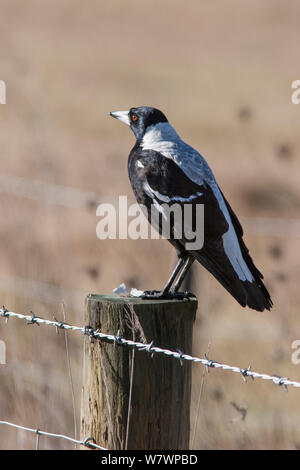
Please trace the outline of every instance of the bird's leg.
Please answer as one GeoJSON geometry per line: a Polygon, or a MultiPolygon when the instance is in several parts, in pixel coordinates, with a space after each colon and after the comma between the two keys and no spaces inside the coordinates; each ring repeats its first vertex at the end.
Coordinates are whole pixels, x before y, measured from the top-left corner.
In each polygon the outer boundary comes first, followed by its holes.
{"type": "Polygon", "coordinates": [[[194,257],[190,256],[188,256],[188,257],[185,261],[183,268],[177,280],[174,285],[174,287],[170,290],[173,292],[178,292],[179,289],[184,279],[193,263],[195,259],[194,257]]]}
{"type": "Polygon", "coordinates": [[[164,287],[162,291],[164,293],[162,294],[167,294],[169,291],[173,283],[181,269],[184,265],[186,261],[184,257],[180,256],[178,262],[173,271],[169,279],[164,287]]]}
{"type": "Polygon", "coordinates": [[[191,297],[194,297],[194,295],[190,293],[186,292],[178,292],[179,289],[189,269],[194,261],[194,258],[191,256],[187,256],[183,254],[179,254],[179,258],[178,262],[171,275],[168,281],[164,287],[162,291],[144,291],[142,298],[145,299],[162,299],[166,298],[173,299],[171,298],[179,299],[183,299],[191,297]],[[182,270],[172,289],[171,287],[173,283],[181,269],[182,270]]]}
{"type": "Polygon", "coordinates": [[[169,295],[170,289],[179,272],[186,262],[186,258],[180,255],[179,254],[179,259],[177,264],[174,269],[170,277],[167,282],[162,291],[144,291],[144,292],[142,296],[143,299],[154,299],[165,298],[169,297],[169,295]]]}

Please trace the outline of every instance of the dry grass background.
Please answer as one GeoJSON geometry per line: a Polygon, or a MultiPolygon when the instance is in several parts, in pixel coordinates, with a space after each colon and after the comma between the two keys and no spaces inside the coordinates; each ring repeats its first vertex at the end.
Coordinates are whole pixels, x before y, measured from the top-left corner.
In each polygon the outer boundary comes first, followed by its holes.
{"type": "MultiPolygon", "coordinates": [[[[126,127],[106,117],[109,111],[140,105],[152,105],[163,109],[182,137],[206,156],[224,192],[239,216],[279,217],[287,220],[287,233],[284,237],[273,234],[260,235],[248,229],[245,238],[257,265],[263,272],[275,304],[272,312],[262,314],[242,309],[200,266],[196,268],[193,289],[200,299],[195,329],[194,354],[203,356],[209,349],[209,356],[216,360],[277,374],[300,380],[300,367],[291,363],[291,342],[299,337],[299,234],[289,235],[288,221],[300,216],[299,154],[300,146],[299,122],[300,107],[291,104],[291,81],[299,79],[298,56],[300,4],[296,1],[275,0],[271,2],[229,0],[224,2],[166,0],[162,2],[73,0],[38,1],[2,0],[0,22],[1,59],[0,77],[7,84],[7,104],[0,107],[0,172],[96,192],[107,200],[124,193],[134,201],[127,177],[127,157],[134,138],[126,127]]],[[[0,283],[1,303],[22,314],[32,309],[43,317],[62,316],[62,300],[66,303],[67,321],[81,325],[84,296],[90,292],[109,292],[122,282],[142,288],[159,288],[167,277],[171,260],[171,248],[166,241],[99,241],[94,233],[97,221],[94,208],[69,209],[23,198],[0,194],[0,283]],[[52,300],[43,295],[46,288],[52,292],[52,300]]],[[[271,384],[259,381],[244,383],[239,375],[213,370],[205,376],[196,431],[195,418],[204,370],[197,364],[193,371],[192,431],[194,448],[274,448],[300,448],[299,410],[299,391],[292,389],[287,393],[271,384]],[[234,405],[248,410],[245,421],[234,405]]],[[[27,327],[12,319],[7,325],[1,322],[0,338],[7,344],[7,365],[0,366],[0,418],[49,431],[74,434],[73,411],[63,334],[44,327],[27,327]]],[[[80,406],[82,339],[70,334],[69,338],[77,411],[80,406]]],[[[0,448],[33,448],[35,439],[23,432],[0,427],[0,448]]],[[[41,438],[41,448],[72,448],[68,443],[41,438]]]]}

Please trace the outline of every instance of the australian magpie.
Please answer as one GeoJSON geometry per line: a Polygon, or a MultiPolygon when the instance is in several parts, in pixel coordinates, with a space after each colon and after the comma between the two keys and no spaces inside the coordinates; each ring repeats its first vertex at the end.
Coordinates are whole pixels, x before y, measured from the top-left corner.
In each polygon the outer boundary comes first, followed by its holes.
{"type": "MultiPolygon", "coordinates": [[[[150,107],[133,107],[128,111],[111,112],[110,115],[130,126],[136,138],[136,142],[128,157],[128,171],[131,184],[138,203],[147,209],[148,221],[153,224],[151,208],[155,208],[160,217],[155,228],[162,234],[161,220],[166,214],[166,208],[174,203],[181,205],[188,205],[194,209],[197,205],[204,204],[204,243],[200,249],[187,249],[187,238],[183,234],[181,239],[175,236],[174,217],[169,217],[171,228],[168,239],[177,250],[179,261],[162,291],[144,291],[144,298],[164,298],[179,295],[179,288],[189,268],[195,260],[199,261],[243,307],[247,306],[258,311],[269,310],[273,305],[269,294],[262,281],[263,276],[254,264],[243,239],[243,229],[237,217],[219,187],[207,162],[194,148],[183,142],[164,114],[160,110],[150,107]]],[[[195,215],[194,211],[189,224],[195,225],[195,215]]]]}

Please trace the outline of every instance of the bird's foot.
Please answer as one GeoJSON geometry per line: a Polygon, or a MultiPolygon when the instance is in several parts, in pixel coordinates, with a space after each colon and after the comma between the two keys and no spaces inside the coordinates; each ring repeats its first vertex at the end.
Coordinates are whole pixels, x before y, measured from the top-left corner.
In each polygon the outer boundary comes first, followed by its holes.
{"type": "Polygon", "coordinates": [[[195,297],[195,295],[189,292],[174,292],[172,289],[168,291],[167,292],[163,291],[152,290],[144,291],[142,295],[141,296],[142,299],[149,300],[170,299],[170,300],[174,299],[181,300],[193,298],[195,297]]]}
{"type": "Polygon", "coordinates": [[[182,300],[188,300],[192,298],[196,298],[195,294],[191,293],[192,292],[182,291],[178,292],[173,290],[174,289],[170,289],[169,294],[169,298],[173,299],[171,298],[182,300]]]}
{"type": "Polygon", "coordinates": [[[168,291],[167,293],[163,291],[153,290],[145,290],[141,296],[142,299],[150,300],[155,299],[163,299],[168,298],[168,291]]]}

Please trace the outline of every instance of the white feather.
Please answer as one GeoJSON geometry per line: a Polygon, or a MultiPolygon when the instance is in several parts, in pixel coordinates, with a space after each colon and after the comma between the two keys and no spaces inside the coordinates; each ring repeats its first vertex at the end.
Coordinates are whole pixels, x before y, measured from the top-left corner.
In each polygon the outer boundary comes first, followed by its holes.
{"type": "Polygon", "coordinates": [[[143,163],[139,160],[137,160],[136,165],[136,166],[140,168],[144,168],[144,167],[143,163]]]}
{"type": "Polygon", "coordinates": [[[186,198],[177,195],[169,197],[169,196],[164,195],[150,187],[149,183],[148,182],[146,178],[145,184],[144,182],[143,188],[148,195],[152,195],[150,196],[153,197],[153,195],[158,199],[163,202],[169,203],[176,202],[182,202],[187,203],[194,199],[199,197],[203,195],[203,193],[199,192],[196,193],[186,198]]]}

